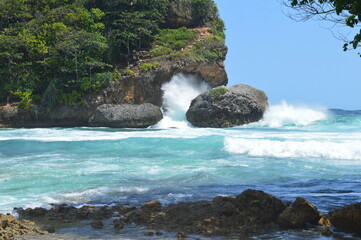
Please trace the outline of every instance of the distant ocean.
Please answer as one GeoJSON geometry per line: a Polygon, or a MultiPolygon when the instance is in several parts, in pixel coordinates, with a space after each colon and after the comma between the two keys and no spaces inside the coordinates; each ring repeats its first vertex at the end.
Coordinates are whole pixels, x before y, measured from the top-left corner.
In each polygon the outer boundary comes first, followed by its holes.
{"type": "MultiPolygon", "coordinates": [[[[186,201],[209,200],[218,195],[236,195],[249,188],[266,191],[283,200],[292,201],[299,196],[304,197],[324,213],[348,204],[361,202],[361,111],[314,109],[307,107],[294,106],[284,103],[269,107],[262,121],[243,126],[225,129],[193,128],[184,119],[184,112],[196,92],[182,103],[176,95],[185,76],[178,76],[179,80],[175,79],[163,88],[170,88],[165,92],[175,91],[166,99],[168,108],[165,119],[157,125],[147,129],[71,128],[21,129],[0,129],[0,213],[12,212],[13,207],[49,207],[49,203],[65,203],[77,205],[92,204],[129,203],[137,206],[155,198],[164,204],[186,201]]],[[[200,91],[206,87],[199,83],[196,88],[200,91]]],[[[179,92],[184,95],[189,92],[186,88],[179,92]]]]}

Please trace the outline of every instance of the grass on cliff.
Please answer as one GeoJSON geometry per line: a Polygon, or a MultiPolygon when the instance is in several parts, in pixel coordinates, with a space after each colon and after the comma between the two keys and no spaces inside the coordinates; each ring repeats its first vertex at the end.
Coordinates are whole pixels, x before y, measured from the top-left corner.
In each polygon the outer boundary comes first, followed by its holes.
{"type": "Polygon", "coordinates": [[[218,87],[220,88],[216,88],[212,89],[209,91],[210,95],[212,98],[213,99],[217,100],[218,99],[228,92],[228,89],[224,87],[218,87]]]}
{"type": "Polygon", "coordinates": [[[155,57],[160,56],[162,56],[170,54],[175,51],[178,51],[187,46],[188,43],[194,41],[197,37],[197,32],[193,30],[188,29],[185,27],[180,27],[182,28],[174,29],[164,29],[160,30],[158,34],[155,36],[155,40],[153,44],[153,48],[150,50],[150,54],[155,57]]]}

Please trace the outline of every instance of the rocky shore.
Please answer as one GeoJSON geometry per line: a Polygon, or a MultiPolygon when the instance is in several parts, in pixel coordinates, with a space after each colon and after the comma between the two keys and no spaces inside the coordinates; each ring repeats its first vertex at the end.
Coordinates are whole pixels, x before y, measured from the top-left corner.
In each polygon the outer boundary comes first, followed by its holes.
{"type": "MultiPolygon", "coordinates": [[[[47,223],[46,230],[52,232],[57,231],[54,226],[60,223],[74,223],[86,220],[95,231],[110,226],[121,233],[123,228],[131,224],[148,227],[149,231],[145,235],[149,237],[157,237],[161,239],[162,231],[173,232],[176,239],[184,239],[191,234],[202,236],[241,236],[245,237],[274,231],[291,230],[299,231],[312,228],[315,233],[325,236],[332,236],[334,231],[342,231],[361,234],[361,203],[345,207],[331,212],[327,215],[321,214],[316,207],[303,198],[299,197],[292,203],[287,203],[263,191],[251,190],[246,190],[239,195],[227,197],[216,196],[212,201],[182,202],[166,206],[162,206],[160,202],[154,200],[139,207],[124,205],[116,205],[97,207],[88,205],[77,208],[67,205],[55,205],[49,209],[41,208],[15,209],[21,219],[47,223]]],[[[19,225],[6,225],[2,219],[2,235],[5,230],[14,229],[13,235],[21,235],[30,233],[45,234],[41,230],[23,231],[17,231],[19,225]]],[[[19,221],[10,216],[6,216],[14,221],[19,221]]]]}

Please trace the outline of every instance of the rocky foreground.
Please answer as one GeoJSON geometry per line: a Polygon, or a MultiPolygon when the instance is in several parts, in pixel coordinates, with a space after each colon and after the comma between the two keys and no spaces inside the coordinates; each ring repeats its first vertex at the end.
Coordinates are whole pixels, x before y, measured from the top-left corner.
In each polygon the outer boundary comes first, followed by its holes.
{"type": "MultiPolygon", "coordinates": [[[[273,196],[261,191],[247,190],[237,196],[225,197],[216,197],[211,201],[185,202],[163,206],[157,201],[151,201],[138,208],[134,207],[117,205],[109,207],[84,206],[80,208],[66,205],[53,206],[50,210],[42,208],[29,209],[16,209],[21,219],[27,219],[55,224],[61,222],[70,223],[88,219],[93,229],[102,229],[107,219],[113,219],[112,224],[115,230],[120,230],[127,225],[134,223],[150,228],[149,236],[155,236],[162,233],[158,230],[174,231],[178,239],[186,238],[187,234],[220,235],[226,236],[230,234],[234,235],[247,236],[274,230],[291,229],[301,230],[316,227],[319,234],[331,237],[333,229],[361,234],[361,203],[353,205],[331,212],[327,216],[320,213],[317,208],[303,198],[297,198],[292,204],[288,204],[273,196]]],[[[11,220],[4,221],[1,217],[0,232],[2,237],[6,231],[13,231],[12,236],[17,235],[28,234],[28,230],[18,231],[20,224],[7,224],[16,221],[11,215],[6,217],[11,220]]],[[[47,226],[49,232],[56,231],[53,227],[47,226]]],[[[39,229],[32,233],[43,234],[39,229]]]]}

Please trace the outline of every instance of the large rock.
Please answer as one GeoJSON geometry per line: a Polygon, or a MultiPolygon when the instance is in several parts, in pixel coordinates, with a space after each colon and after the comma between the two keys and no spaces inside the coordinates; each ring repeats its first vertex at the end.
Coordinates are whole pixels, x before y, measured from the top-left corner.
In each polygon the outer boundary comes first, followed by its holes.
{"type": "Polygon", "coordinates": [[[306,200],[304,198],[298,197],[292,205],[292,206],[287,208],[278,218],[278,223],[281,227],[286,228],[305,228],[308,224],[310,225],[314,225],[318,224],[322,216],[315,206],[310,203],[306,200]]]}
{"type": "Polygon", "coordinates": [[[330,218],[332,225],[333,225],[337,228],[342,230],[355,232],[359,234],[361,234],[361,203],[357,203],[357,204],[350,205],[340,209],[334,211],[330,213],[330,218]]]}
{"type": "Polygon", "coordinates": [[[268,98],[264,92],[247,85],[240,84],[232,87],[220,87],[212,89],[200,95],[192,101],[189,109],[186,114],[187,120],[195,126],[202,127],[232,127],[258,121],[262,118],[265,111],[268,105],[268,98]]]}
{"type": "Polygon", "coordinates": [[[99,106],[96,110],[94,115],[89,120],[89,125],[95,127],[103,127],[126,128],[143,128],[155,124],[160,121],[163,117],[162,113],[159,107],[149,103],[137,105],[126,104],[118,105],[110,104],[106,104],[99,106]]]}

